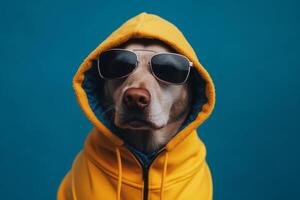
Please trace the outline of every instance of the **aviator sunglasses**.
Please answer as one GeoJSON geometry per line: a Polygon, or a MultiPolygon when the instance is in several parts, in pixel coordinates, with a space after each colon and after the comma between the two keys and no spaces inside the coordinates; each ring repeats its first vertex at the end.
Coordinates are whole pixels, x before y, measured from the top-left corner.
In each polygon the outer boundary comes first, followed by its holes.
{"type": "Polygon", "coordinates": [[[154,77],[160,81],[171,84],[184,84],[187,80],[190,73],[191,67],[193,67],[193,63],[185,56],[176,53],[162,52],[157,52],[152,50],[144,49],[134,49],[130,50],[126,49],[113,48],[105,51],[100,54],[97,61],[99,75],[104,79],[117,79],[126,77],[133,73],[138,66],[139,62],[138,56],[135,51],[149,51],[154,52],[149,61],[148,64],[154,77]]]}

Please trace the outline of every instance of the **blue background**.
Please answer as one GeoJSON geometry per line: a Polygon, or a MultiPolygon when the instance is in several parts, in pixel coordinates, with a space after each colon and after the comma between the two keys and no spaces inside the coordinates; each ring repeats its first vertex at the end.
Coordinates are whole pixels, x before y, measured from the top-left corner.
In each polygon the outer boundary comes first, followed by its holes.
{"type": "Polygon", "coordinates": [[[19,1],[1,1],[0,23],[1,21],[0,44],[1,70],[0,75],[0,121],[1,125],[0,136],[0,199],[55,199],[58,185],[70,167],[77,153],[81,150],[85,138],[92,127],[77,104],[72,87],[72,79],[79,65],[88,54],[113,31],[128,19],[143,11],[157,14],[178,26],[193,46],[200,60],[212,76],[216,89],[216,105],[213,114],[198,130],[207,147],[207,159],[212,172],[214,184],[214,200],[231,200],[300,199],[299,184],[300,173],[299,126],[300,97],[299,86],[299,48],[300,42],[299,17],[299,3],[291,0],[211,1],[150,1],[142,0],[120,1],[57,1],[19,1]]]}

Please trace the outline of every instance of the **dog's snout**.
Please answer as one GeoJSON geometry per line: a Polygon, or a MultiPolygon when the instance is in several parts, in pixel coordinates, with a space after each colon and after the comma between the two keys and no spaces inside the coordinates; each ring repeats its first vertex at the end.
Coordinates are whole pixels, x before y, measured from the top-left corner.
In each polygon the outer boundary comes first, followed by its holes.
{"type": "Polygon", "coordinates": [[[142,110],[147,107],[150,103],[151,98],[150,94],[147,89],[141,88],[129,88],[124,92],[123,101],[123,102],[128,109],[131,109],[142,110]]]}

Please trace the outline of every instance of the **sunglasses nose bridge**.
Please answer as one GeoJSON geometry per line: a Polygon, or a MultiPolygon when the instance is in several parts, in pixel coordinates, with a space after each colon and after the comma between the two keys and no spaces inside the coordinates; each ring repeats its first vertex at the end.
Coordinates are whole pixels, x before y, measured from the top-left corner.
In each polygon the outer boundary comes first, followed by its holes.
{"type": "MultiPolygon", "coordinates": [[[[138,57],[137,58],[136,63],[136,67],[139,67],[140,62],[141,63],[138,57]]],[[[147,63],[148,67],[151,67],[151,60],[150,62],[151,58],[147,63]]]]}

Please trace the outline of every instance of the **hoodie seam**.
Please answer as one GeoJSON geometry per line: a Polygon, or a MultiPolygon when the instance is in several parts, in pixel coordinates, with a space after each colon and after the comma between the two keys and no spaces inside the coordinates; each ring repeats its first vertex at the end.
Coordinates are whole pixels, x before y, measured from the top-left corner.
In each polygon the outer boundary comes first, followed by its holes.
{"type": "Polygon", "coordinates": [[[137,25],[135,29],[136,31],[137,32],[142,24],[142,23],[144,19],[145,14],[143,12],[140,19],[140,20],[137,25]]]}
{"type": "MultiPolygon", "coordinates": [[[[201,167],[202,164],[198,166],[193,170],[192,170],[184,176],[180,176],[180,177],[169,180],[164,187],[166,189],[167,189],[177,184],[178,183],[182,182],[188,179],[198,172],[201,167]]],[[[152,186],[152,188],[149,184],[149,190],[153,191],[157,191],[162,188],[159,186],[152,186]]]]}

